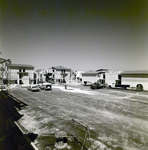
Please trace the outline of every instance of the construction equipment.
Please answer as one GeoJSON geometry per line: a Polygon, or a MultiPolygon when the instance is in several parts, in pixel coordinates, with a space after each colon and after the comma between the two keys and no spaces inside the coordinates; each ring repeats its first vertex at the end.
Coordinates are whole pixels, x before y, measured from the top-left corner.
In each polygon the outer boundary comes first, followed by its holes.
{"type": "Polygon", "coordinates": [[[72,134],[68,134],[67,132],[58,130],[54,134],[46,135],[45,136],[50,138],[51,139],[49,140],[54,142],[49,144],[48,145],[45,149],[46,150],[55,150],[59,149],[68,150],[66,149],[71,150],[88,150],[91,146],[92,144],[90,138],[91,140],[89,128],[84,124],[80,122],[75,120],[76,119],[72,119],[73,128],[74,129],[70,131],[74,131],[74,135],[72,134]],[[80,129],[81,131],[82,134],[80,134],[80,129]],[[83,132],[85,133],[82,133],[83,132]],[[83,135],[85,136],[82,136],[83,135]]]}

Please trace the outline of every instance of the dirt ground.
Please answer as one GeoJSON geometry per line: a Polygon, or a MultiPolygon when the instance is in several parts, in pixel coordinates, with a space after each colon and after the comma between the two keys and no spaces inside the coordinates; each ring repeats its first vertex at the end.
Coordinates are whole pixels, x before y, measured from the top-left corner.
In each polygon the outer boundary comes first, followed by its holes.
{"type": "MultiPolygon", "coordinates": [[[[73,135],[75,134],[73,125],[71,119],[75,119],[80,122],[88,126],[90,130],[91,138],[87,140],[92,142],[91,143],[89,150],[99,150],[102,148],[109,150],[113,149],[117,150],[144,150],[148,149],[148,92],[139,92],[127,90],[113,89],[105,89],[91,90],[89,86],[79,85],[67,85],[67,89],[65,89],[65,86],[61,84],[62,85],[53,85],[53,89],[51,91],[47,91],[33,92],[29,91],[25,88],[14,88],[9,91],[12,95],[18,98],[29,105],[19,112],[24,115],[19,121],[20,124],[25,132],[32,132],[38,134],[38,136],[34,144],[41,150],[47,149],[48,146],[52,145],[54,141],[51,140],[51,137],[57,130],[66,131],[68,135],[73,135]]],[[[78,127],[78,134],[81,140],[84,138],[84,130],[78,127]]],[[[76,146],[71,146],[71,149],[79,150],[76,146]]]]}

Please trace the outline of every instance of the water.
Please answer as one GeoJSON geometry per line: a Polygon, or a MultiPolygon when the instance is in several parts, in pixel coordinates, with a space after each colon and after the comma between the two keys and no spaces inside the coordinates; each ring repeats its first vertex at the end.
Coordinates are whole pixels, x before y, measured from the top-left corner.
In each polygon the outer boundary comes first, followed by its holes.
{"type": "MultiPolygon", "coordinates": [[[[147,92],[138,93],[134,91],[128,91],[108,89],[90,90],[89,87],[80,86],[76,88],[77,87],[68,87],[68,90],[64,89],[64,86],[60,86],[54,85],[52,91],[31,92],[24,88],[11,90],[10,93],[18,98],[29,105],[19,112],[25,115],[18,121],[24,128],[24,132],[32,132],[38,134],[35,144],[40,150],[44,150],[49,146],[54,143],[53,137],[55,132],[60,131],[66,131],[68,135],[75,135],[74,128],[73,124],[71,119],[75,119],[80,122],[88,126],[90,130],[91,137],[88,141],[89,150],[103,150],[101,149],[114,150],[121,149],[128,150],[144,150],[148,149],[148,97],[147,92]],[[92,143],[90,146],[90,142],[92,143]]],[[[80,138],[84,138],[85,134],[85,130],[78,125],[77,124],[78,134],[81,141],[84,141],[80,138]]],[[[71,148],[77,150],[81,148],[74,146],[73,144],[71,148]]]]}

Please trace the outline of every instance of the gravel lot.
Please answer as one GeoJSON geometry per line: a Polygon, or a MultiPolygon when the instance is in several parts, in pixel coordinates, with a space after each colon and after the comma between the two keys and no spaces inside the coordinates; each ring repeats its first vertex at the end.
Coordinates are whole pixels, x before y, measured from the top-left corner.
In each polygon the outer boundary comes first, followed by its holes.
{"type": "MultiPolygon", "coordinates": [[[[106,149],[125,150],[144,150],[148,149],[148,92],[139,92],[126,90],[112,89],[108,89],[90,90],[89,86],[77,85],[68,85],[67,89],[64,88],[64,85],[53,85],[52,91],[47,91],[33,92],[29,91],[25,88],[15,88],[10,90],[9,92],[20,100],[28,104],[28,106],[21,110],[20,113],[25,115],[18,121],[24,128],[23,130],[26,132],[33,132],[38,134],[35,144],[40,150],[44,150],[50,145],[54,143],[51,138],[51,134],[52,134],[59,130],[66,131],[68,135],[74,134],[73,125],[71,119],[75,119],[81,122],[89,127],[91,135],[91,140],[92,144],[89,150],[101,150],[101,145],[105,145],[106,149]]],[[[80,127],[78,133],[81,138],[85,137],[83,131],[80,127]]],[[[78,150],[78,147],[74,146],[70,148],[73,149],[78,150]]]]}

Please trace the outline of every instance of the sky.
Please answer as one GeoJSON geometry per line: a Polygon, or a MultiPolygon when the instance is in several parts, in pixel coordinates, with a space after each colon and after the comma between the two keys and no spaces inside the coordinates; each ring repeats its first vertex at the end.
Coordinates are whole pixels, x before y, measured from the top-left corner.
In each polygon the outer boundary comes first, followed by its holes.
{"type": "Polygon", "coordinates": [[[7,59],[11,59],[11,63],[26,64],[34,65],[36,69],[47,69],[52,66],[62,66],[76,70],[96,70],[100,69],[127,70],[148,70],[148,0],[6,0],[0,0],[0,50],[2,53],[1,57],[7,59]]]}

